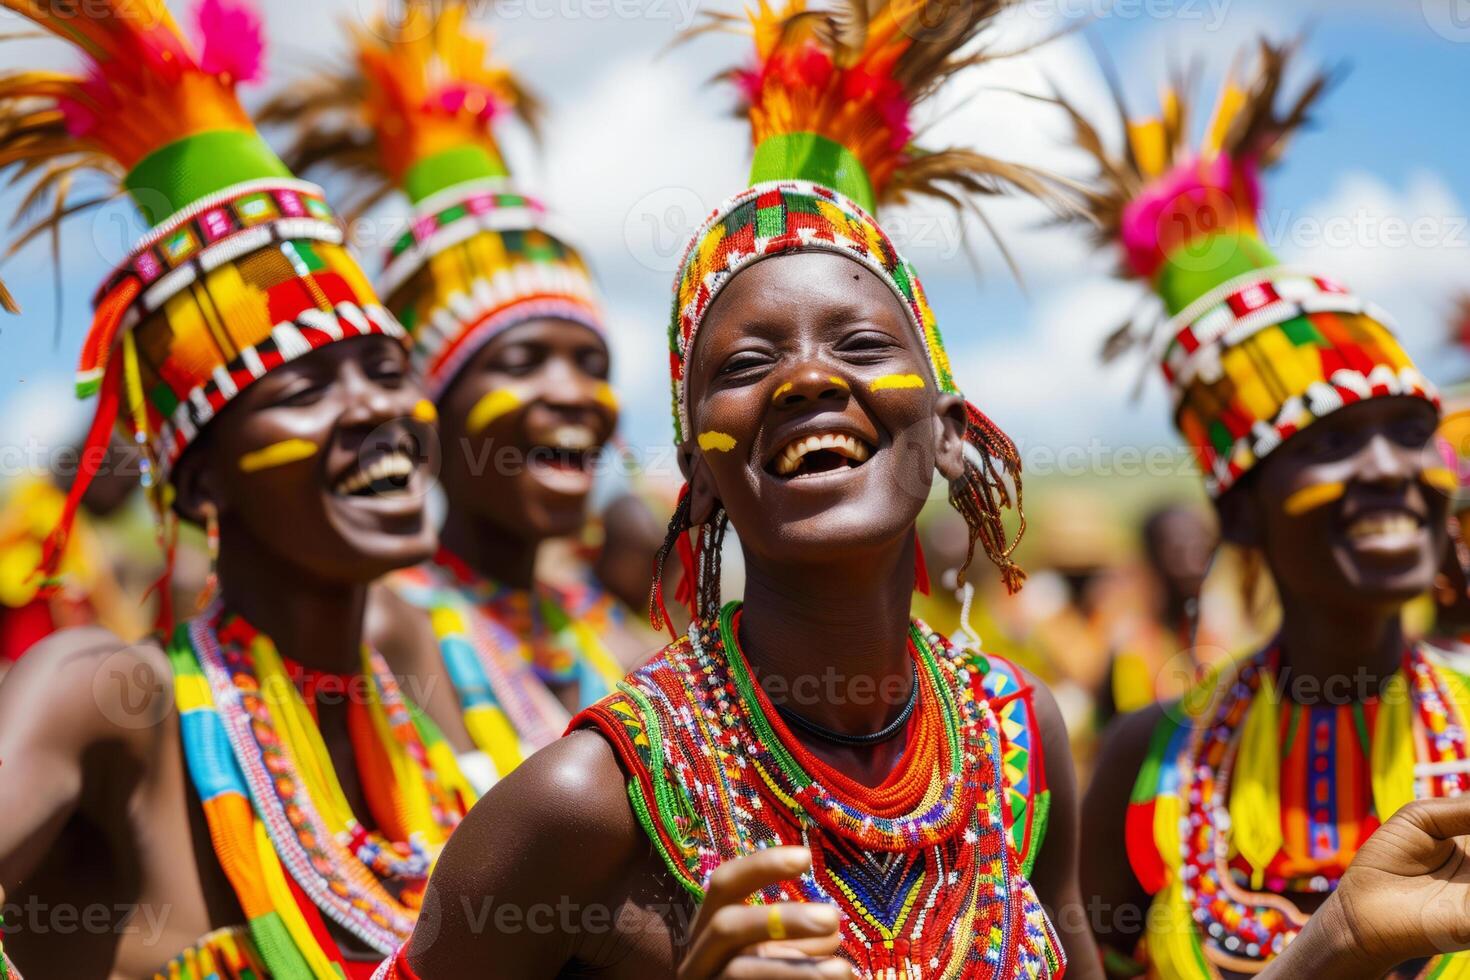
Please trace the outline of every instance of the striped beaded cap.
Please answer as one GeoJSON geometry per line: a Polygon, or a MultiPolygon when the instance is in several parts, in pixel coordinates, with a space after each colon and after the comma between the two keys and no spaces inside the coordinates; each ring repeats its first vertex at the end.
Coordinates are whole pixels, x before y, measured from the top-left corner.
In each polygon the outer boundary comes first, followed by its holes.
{"type": "Polygon", "coordinates": [[[515,189],[493,134],[494,123],[512,113],[534,128],[539,106],[511,72],[489,59],[489,42],[470,31],[465,7],[450,0],[398,0],[393,17],[381,17],[368,28],[351,26],[354,63],[319,75],[270,101],[257,118],[263,123],[289,124],[296,135],[284,158],[298,171],[321,165],[351,176],[362,191],[347,214],[352,221],[395,190],[404,192],[414,205],[408,227],[390,247],[378,285],[389,307],[410,334],[415,363],[436,399],[468,359],[498,332],[533,319],[557,317],[603,332],[603,317],[587,265],[549,220],[543,204],[515,189]]]}
{"type": "MultiPolygon", "coordinates": [[[[685,248],[676,278],[669,336],[673,410],[676,438],[682,445],[691,433],[685,367],[710,306],[730,279],[753,263],[788,252],[819,249],[857,261],[888,285],[903,307],[928,359],[926,384],[943,393],[958,393],[936,320],[918,278],[873,216],[876,205],[926,194],[960,207],[966,198],[1018,190],[1059,206],[1064,202],[1049,175],[962,148],[926,149],[913,143],[912,109],[956,73],[994,57],[987,45],[976,45],[998,15],[1020,0],[831,0],[810,8],[805,0],[761,0],[745,17],[711,12],[697,31],[728,30],[754,37],[755,57],[751,66],[726,73],[741,91],[755,149],[749,187],[727,200],[708,217],[685,248]]],[[[970,529],[966,568],[978,541],[1013,591],[1025,577],[1011,557],[1025,528],[1024,515],[1013,538],[1005,528],[1001,511],[1021,507],[1020,457],[1013,442],[973,404],[966,403],[965,473],[950,483],[950,499],[970,529]]],[[[697,615],[711,611],[718,600],[718,576],[695,575],[694,567],[709,548],[717,552],[725,516],[699,526],[694,545],[679,550],[697,615]]],[[[658,560],[660,568],[676,537],[690,531],[685,496],[658,560]]],[[[669,622],[656,576],[649,616],[656,629],[669,622]]]]}
{"type": "Polygon", "coordinates": [[[1386,313],[1328,277],[1282,266],[1262,239],[1257,221],[1262,202],[1257,174],[1279,162],[1292,134],[1309,122],[1310,111],[1330,82],[1325,74],[1314,75],[1292,101],[1283,99],[1284,76],[1297,46],[1262,42],[1250,80],[1228,79],[1200,146],[1191,144],[1189,94],[1182,83],[1166,89],[1160,118],[1131,120],[1118,104],[1126,137],[1121,155],[1110,152],[1094,126],[1064,100],[1057,100],[1073,123],[1076,143],[1096,159],[1099,175],[1085,194],[1088,218],[1099,246],[1123,246],[1122,275],[1146,281],[1162,300],[1166,313],[1127,322],[1108,339],[1105,357],[1137,345],[1157,354],[1171,392],[1176,425],[1196,454],[1211,496],[1222,494],[1283,441],[1338,408],[1366,398],[1405,395],[1437,402],[1437,394],[1400,347],[1386,313]]]}
{"type": "Polygon", "coordinates": [[[342,229],[316,187],[297,180],[261,139],[235,96],[236,85],[260,78],[264,59],[260,21],[240,0],[199,0],[191,38],[182,32],[161,0],[92,0],[88,3],[0,0],[0,7],[21,14],[81,51],[86,63],[81,74],[17,70],[0,77],[0,164],[12,185],[25,186],[26,207],[50,200],[47,216],[21,232],[21,242],[48,232],[55,238],[64,219],[126,193],[153,227],[96,295],[94,321],[84,343],[78,373],[78,394],[98,397],[98,406],[61,524],[49,542],[42,572],[52,574],[74,514],[121,410],[128,434],[145,449],[144,476],[161,519],[168,507],[168,473],[201,430],[234,396],[273,368],[331,342],[361,335],[402,333],[344,247],[342,229]],[[105,177],[109,191],[81,203],[72,200],[73,177],[88,169],[105,177]]]}
{"type": "Polygon", "coordinates": [[[946,393],[957,392],[936,320],[912,267],[899,254],[873,215],[878,203],[900,203],[912,195],[932,195],[956,204],[961,197],[1019,190],[1055,203],[1059,199],[1045,174],[961,148],[925,149],[913,144],[912,109],[953,74],[988,59],[988,49],[960,56],[1014,0],[836,0],[813,10],[802,0],[786,0],[778,10],[761,0],[747,18],[712,13],[702,30],[735,30],[754,35],[754,66],[727,73],[740,89],[755,148],[749,187],[727,200],[709,216],[687,245],[676,277],[670,348],[676,438],[682,443],[690,429],[683,368],[705,314],[724,285],[743,268],[766,257],[800,249],[830,249],[862,263],[889,286],[902,303],[927,352],[934,382],[946,393]]]}

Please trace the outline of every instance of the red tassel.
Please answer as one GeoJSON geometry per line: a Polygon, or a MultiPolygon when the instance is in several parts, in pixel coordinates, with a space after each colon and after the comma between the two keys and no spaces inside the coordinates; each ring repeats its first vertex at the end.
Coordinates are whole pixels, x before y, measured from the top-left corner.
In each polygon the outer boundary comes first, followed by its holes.
{"type": "Polygon", "coordinates": [[[78,473],[69,490],[58,524],[46,538],[37,572],[43,579],[40,594],[47,597],[56,594],[60,584],[56,579],[67,541],[78,509],[100,467],[108,457],[107,452],[119,407],[120,372],[111,369],[103,378],[97,410],[85,441],[81,449],[78,473]]]}
{"type": "Polygon", "coordinates": [[[920,537],[916,529],[914,537],[915,549],[915,588],[921,594],[928,597],[931,593],[931,583],[920,537]]]}
{"type": "Polygon", "coordinates": [[[679,535],[676,547],[682,570],[681,578],[675,594],[676,601],[692,609],[695,601],[698,563],[698,556],[694,547],[690,541],[690,534],[695,531],[679,535]]]}

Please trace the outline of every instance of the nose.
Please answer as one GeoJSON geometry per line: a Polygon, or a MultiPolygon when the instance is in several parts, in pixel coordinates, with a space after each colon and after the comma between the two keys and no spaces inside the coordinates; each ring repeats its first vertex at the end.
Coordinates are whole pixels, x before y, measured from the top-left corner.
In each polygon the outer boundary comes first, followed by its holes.
{"type": "Polygon", "coordinates": [[[369,375],[362,365],[351,357],[343,360],[338,377],[343,399],[342,425],[350,427],[372,427],[408,415],[418,396],[412,385],[405,380],[399,388],[389,387],[369,375]]]}
{"type": "Polygon", "coordinates": [[[846,399],[850,393],[849,383],[821,365],[809,363],[797,368],[780,381],[772,396],[772,403],[780,407],[797,407],[809,402],[846,399]]]}
{"type": "Polygon", "coordinates": [[[596,406],[598,386],[604,380],[595,376],[568,357],[554,357],[547,361],[542,389],[542,400],[550,407],[565,410],[586,410],[596,406]]]}
{"type": "Polygon", "coordinates": [[[1410,480],[1417,466],[1412,451],[1400,445],[1383,433],[1375,433],[1364,447],[1359,466],[1355,475],[1357,480],[1363,483],[1390,488],[1397,488],[1410,480]]]}

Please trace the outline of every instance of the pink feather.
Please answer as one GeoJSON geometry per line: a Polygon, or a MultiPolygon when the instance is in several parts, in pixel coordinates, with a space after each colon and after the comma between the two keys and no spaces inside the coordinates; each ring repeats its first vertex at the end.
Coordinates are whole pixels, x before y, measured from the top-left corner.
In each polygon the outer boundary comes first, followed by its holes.
{"type": "MultiPolygon", "coordinates": [[[[1199,226],[1198,231],[1219,230],[1236,224],[1252,225],[1260,205],[1260,191],[1256,163],[1252,160],[1235,160],[1224,153],[1210,160],[1188,158],[1150,185],[1124,208],[1121,235],[1130,271],[1145,279],[1153,278],[1165,258],[1166,244],[1163,239],[1183,227],[1199,226]],[[1229,200],[1228,213],[1214,214],[1213,209],[1220,206],[1222,200],[1229,200]]],[[[1173,241],[1167,244],[1177,247],[1181,242],[1173,241]]]]}
{"type": "Polygon", "coordinates": [[[237,83],[260,82],[265,77],[265,44],[261,17],[248,0],[201,0],[195,10],[195,20],[201,52],[198,62],[201,71],[211,75],[227,75],[237,83]]]}

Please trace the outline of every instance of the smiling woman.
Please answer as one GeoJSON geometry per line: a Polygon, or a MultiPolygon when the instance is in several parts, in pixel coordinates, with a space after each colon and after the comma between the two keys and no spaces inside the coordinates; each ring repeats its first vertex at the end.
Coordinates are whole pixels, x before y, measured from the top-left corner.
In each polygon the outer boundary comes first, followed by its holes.
{"type": "Polygon", "coordinates": [[[1461,857],[1417,830],[1424,813],[1413,801],[1470,791],[1465,730],[1470,686],[1435,650],[1405,640],[1401,608],[1431,587],[1447,544],[1446,511],[1455,484],[1431,445],[1439,415],[1438,396],[1400,347],[1384,312],[1327,277],[1281,266],[1261,239],[1259,169],[1276,163],[1326,85],[1317,75],[1289,99],[1283,84],[1295,48],[1261,42],[1253,74],[1230,80],[1199,146],[1186,129],[1192,92],[1170,89],[1159,119],[1121,120],[1128,140],[1120,153],[1109,153],[1089,122],[1070,109],[1080,142],[1098,158],[1099,175],[1087,198],[1102,242],[1121,245],[1127,271],[1156,289],[1170,319],[1115,336],[1114,349],[1134,341],[1161,353],[1179,430],[1197,455],[1226,539],[1263,557],[1281,601],[1281,632],[1265,647],[1201,678],[1180,703],[1152,707],[1120,719],[1104,745],[1097,769],[1123,777],[1095,781],[1083,811],[1100,844],[1083,852],[1083,893],[1090,907],[1149,910],[1101,922],[1100,939],[1142,964],[1117,963],[1126,974],[1197,980],[1249,976],[1467,976],[1465,954],[1434,955],[1464,945],[1434,942],[1434,915],[1360,918],[1349,931],[1338,916],[1340,886],[1357,905],[1380,897],[1350,888],[1380,869],[1407,898],[1415,874],[1432,891],[1461,857]],[[1295,954],[1323,948],[1324,934],[1346,953],[1334,968],[1315,970],[1295,954]],[[1422,859],[1418,844],[1446,855],[1422,859]]]}
{"type": "Polygon", "coordinates": [[[133,647],[97,627],[58,632],[36,647],[0,688],[0,895],[27,908],[87,909],[88,927],[80,932],[32,920],[11,923],[6,952],[47,976],[179,976],[205,972],[266,977],[360,978],[410,933],[432,863],[472,797],[442,737],[363,637],[369,583],[382,574],[426,559],[436,542],[423,508],[425,426],[403,334],[343,246],[343,231],[318,188],[295,179],[255,132],[235,96],[235,84],[259,74],[261,27],[249,9],[221,0],[201,0],[195,38],[187,38],[158,0],[47,6],[21,0],[2,2],[86,53],[83,74],[17,73],[0,86],[0,160],[26,161],[11,173],[64,217],[69,175],[82,167],[101,170],[156,226],[104,285],[81,359],[78,390],[99,399],[82,466],[42,565],[54,573],[75,513],[115,426],[142,451],[144,480],[170,560],[179,519],[205,526],[219,591],[197,617],[133,647]],[[158,936],[126,926],[137,913],[169,922],[158,936]],[[95,907],[119,916],[99,929],[90,913],[95,907]]]}
{"type": "MultiPolygon", "coordinates": [[[[1051,697],[1006,661],[959,648],[909,615],[912,594],[922,577],[914,526],[938,473],[967,523],[969,553],[979,545],[1014,587],[1021,585],[1002,511],[1019,501],[1019,460],[1009,439],[959,393],[920,282],[871,213],[877,203],[916,193],[1048,192],[1044,176],[961,149],[928,150],[911,145],[910,111],[955,71],[986,57],[977,40],[1005,3],[852,0],[812,8],[800,3],[754,9],[755,67],[737,72],[757,141],[751,186],[717,208],[688,244],[678,276],[670,345],[676,429],[686,485],[659,559],[679,554],[694,625],[574,721],[570,735],[535,755],[488,793],[457,833],[435,875],[422,927],[381,976],[442,978],[482,974],[720,977],[1046,977],[1098,975],[1083,916],[1053,926],[1044,909],[1075,904],[1075,791],[1064,731],[1051,697]],[[458,912],[489,899],[520,907],[567,905],[617,910],[611,935],[578,929],[547,936],[476,929],[458,912]],[[746,561],[745,601],[720,605],[721,544],[733,524],[746,561]]],[[[668,623],[658,583],[649,617],[668,623]]]]}
{"type": "Polygon", "coordinates": [[[570,584],[545,582],[537,572],[543,542],[581,533],[600,458],[617,425],[619,406],[608,385],[609,354],[592,279],[580,255],[551,226],[542,204],[516,191],[494,137],[494,126],[513,113],[533,124],[538,106],[514,75],[489,57],[488,43],[470,29],[464,6],[418,0],[384,6],[395,15],[353,35],[356,65],[280,95],[263,110],[262,120],[292,124],[298,135],[287,160],[350,172],[363,189],[363,206],[397,190],[413,202],[412,229],[390,250],[380,282],[386,302],[410,332],[416,370],[437,405],[442,450],[439,477],[448,504],[441,549],[432,561],[395,576],[373,599],[374,636],[395,656],[437,645],[459,702],[457,712],[436,714],[479,790],[489,786],[563,731],[573,712],[605,696],[646,645],[624,629],[621,607],[584,568],[570,584]]]}

